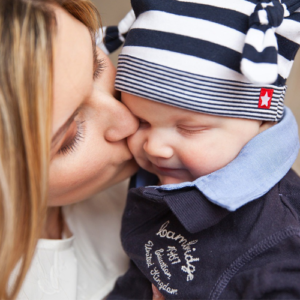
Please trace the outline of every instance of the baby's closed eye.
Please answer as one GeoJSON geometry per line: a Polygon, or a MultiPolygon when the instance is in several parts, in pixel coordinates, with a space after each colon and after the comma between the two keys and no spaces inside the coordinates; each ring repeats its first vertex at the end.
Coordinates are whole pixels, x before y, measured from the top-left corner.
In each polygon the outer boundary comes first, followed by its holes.
{"type": "Polygon", "coordinates": [[[146,128],[150,127],[150,123],[143,119],[138,118],[140,119],[138,119],[139,123],[139,128],[146,128]]]}
{"type": "Polygon", "coordinates": [[[208,130],[208,127],[206,126],[192,126],[178,125],[177,128],[179,132],[183,134],[190,135],[202,133],[208,130]]]}

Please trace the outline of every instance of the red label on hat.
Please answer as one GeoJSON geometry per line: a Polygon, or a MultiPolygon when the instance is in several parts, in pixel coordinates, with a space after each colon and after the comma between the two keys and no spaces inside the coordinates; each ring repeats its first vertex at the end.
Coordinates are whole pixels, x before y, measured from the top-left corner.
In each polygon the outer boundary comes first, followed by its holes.
{"type": "Polygon", "coordinates": [[[262,88],[261,91],[258,106],[258,108],[269,109],[271,105],[274,89],[270,89],[262,88]]]}

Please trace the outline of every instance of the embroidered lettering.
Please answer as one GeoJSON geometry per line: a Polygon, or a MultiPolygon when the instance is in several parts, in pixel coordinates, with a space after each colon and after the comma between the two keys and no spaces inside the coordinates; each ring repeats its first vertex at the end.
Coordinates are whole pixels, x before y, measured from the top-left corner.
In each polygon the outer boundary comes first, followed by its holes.
{"type": "MultiPolygon", "coordinates": [[[[181,246],[184,251],[184,256],[186,264],[181,267],[181,270],[186,273],[187,273],[187,281],[190,281],[194,279],[194,275],[192,274],[196,271],[196,267],[191,263],[193,262],[197,262],[201,259],[197,258],[195,258],[190,254],[191,252],[191,246],[197,243],[198,241],[199,240],[195,240],[188,242],[186,238],[180,234],[176,235],[176,233],[170,230],[167,230],[168,224],[169,226],[170,221],[167,221],[161,226],[159,230],[156,234],[162,238],[165,238],[177,241],[181,246]]],[[[193,248],[193,252],[197,249],[193,248]]]]}
{"type": "Polygon", "coordinates": [[[171,273],[169,272],[168,265],[163,261],[164,249],[158,249],[160,250],[156,250],[155,253],[157,257],[158,261],[163,272],[168,278],[170,281],[171,273]]]}
{"type": "Polygon", "coordinates": [[[145,244],[146,260],[146,261],[148,268],[153,265],[155,264],[152,261],[152,254],[151,252],[154,245],[152,241],[150,239],[147,244],[145,244]]]}
{"type": "Polygon", "coordinates": [[[160,278],[160,274],[159,270],[155,267],[154,268],[150,273],[155,281],[156,281],[158,289],[166,291],[167,293],[177,295],[178,291],[178,289],[174,289],[170,287],[169,288],[169,283],[165,284],[160,278]]]}
{"type": "Polygon", "coordinates": [[[190,245],[196,244],[198,241],[199,240],[195,240],[188,243],[186,238],[180,234],[176,235],[176,233],[172,231],[169,231],[166,229],[170,222],[168,221],[164,223],[156,234],[162,238],[165,238],[173,240],[178,241],[179,245],[180,243],[181,245],[184,250],[188,250],[190,249],[190,245]]]}
{"type": "Polygon", "coordinates": [[[167,255],[169,260],[172,264],[176,264],[181,262],[181,261],[178,255],[177,248],[173,246],[168,246],[167,255]]]}
{"type": "Polygon", "coordinates": [[[196,267],[190,263],[195,262],[200,260],[199,258],[195,258],[190,254],[191,250],[187,250],[184,254],[186,263],[186,266],[182,266],[181,269],[183,271],[187,273],[187,281],[190,281],[194,279],[194,275],[192,274],[196,271],[196,267]]]}

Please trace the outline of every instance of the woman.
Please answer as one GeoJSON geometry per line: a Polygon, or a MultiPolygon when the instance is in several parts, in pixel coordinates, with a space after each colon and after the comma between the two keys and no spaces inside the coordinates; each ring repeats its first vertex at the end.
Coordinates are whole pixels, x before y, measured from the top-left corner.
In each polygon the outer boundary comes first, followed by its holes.
{"type": "MultiPolygon", "coordinates": [[[[117,244],[119,225],[121,199],[111,191],[106,196],[119,210],[114,207],[106,210],[110,213],[104,220],[85,231],[85,222],[98,219],[98,214],[88,217],[99,199],[95,195],[82,222],[83,206],[70,206],[62,213],[61,206],[81,201],[125,179],[135,172],[136,166],[127,147],[125,138],[137,130],[137,122],[125,107],[118,100],[113,85],[115,70],[105,55],[95,47],[94,36],[99,26],[99,16],[93,5],[87,0],[2,0],[0,10],[0,182],[1,189],[0,222],[0,299],[84,299],[103,298],[112,287],[113,280],[126,269],[126,259],[117,244]],[[96,278],[98,267],[103,278],[96,278]],[[110,236],[113,240],[100,240],[110,236]],[[91,244],[85,248],[87,240],[91,244]],[[86,237],[92,232],[94,236],[86,237]],[[91,283],[91,289],[86,283],[91,283]],[[93,265],[93,270],[88,270],[93,265]]],[[[124,186],[119,186],[120,191],[125,193],[124,186]]]]}

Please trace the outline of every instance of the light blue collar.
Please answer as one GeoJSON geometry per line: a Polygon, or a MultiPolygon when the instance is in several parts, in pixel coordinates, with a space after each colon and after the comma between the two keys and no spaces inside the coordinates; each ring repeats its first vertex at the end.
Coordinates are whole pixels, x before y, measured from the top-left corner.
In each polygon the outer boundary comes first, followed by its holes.
{"type": "Polygon", "coordinates": [[[178,184],[173,184],[158,186],[157,189],[168,190],[174,190],[186,187],[196,187],[212,202],[230,211],[233,211],[253,200],[265,194],[278,182],[284,177],[293,164],[297,157],[299,149],[298,127],[295,119],[290,109],[285,106],[284,116],[282,120],[276,125],[256,136],[245,145],[237,157],[225,167],[210,174],[199,178],[192,182],[185,182],[178,184]]]}

